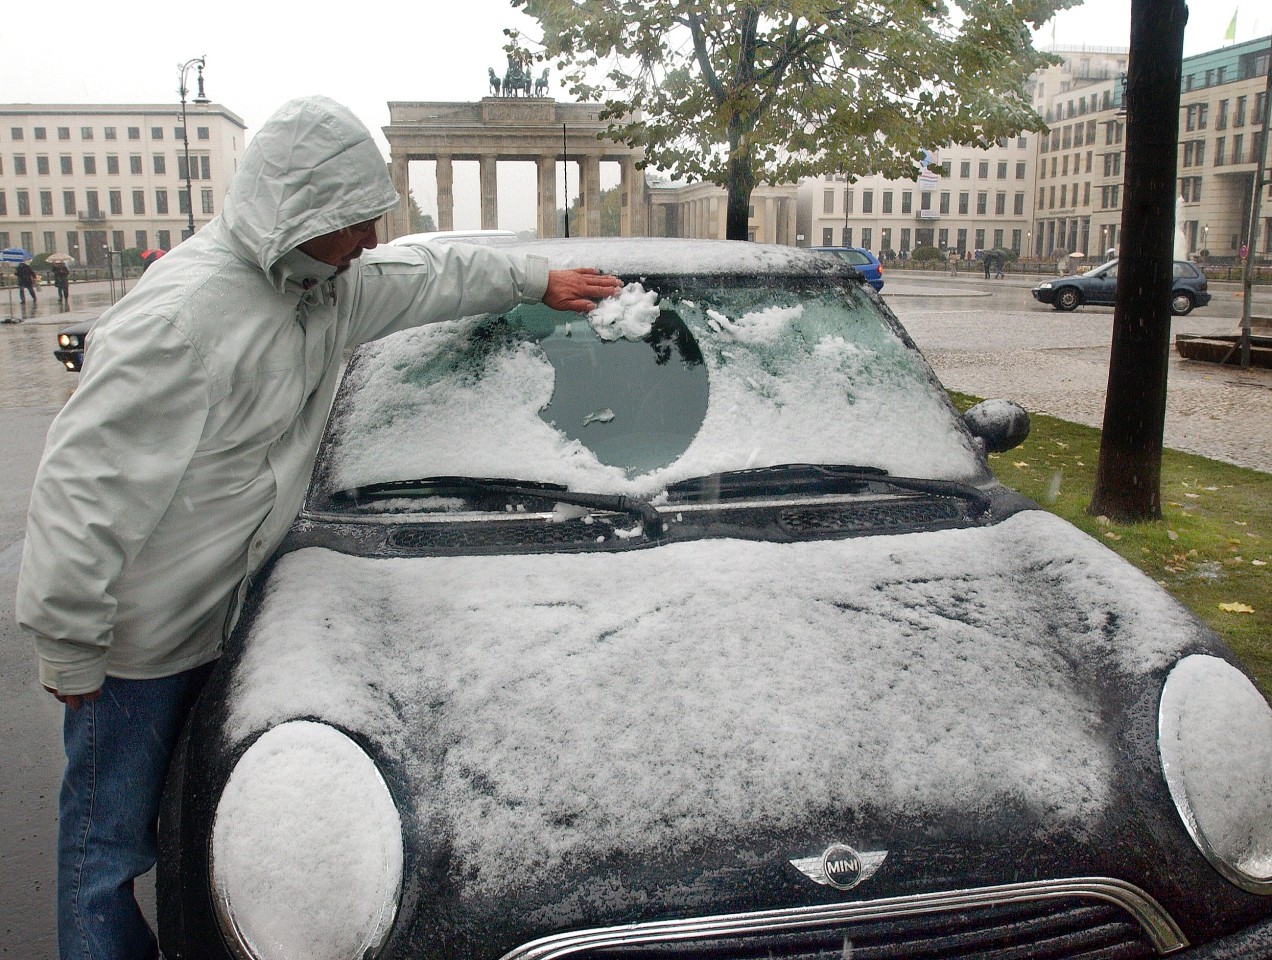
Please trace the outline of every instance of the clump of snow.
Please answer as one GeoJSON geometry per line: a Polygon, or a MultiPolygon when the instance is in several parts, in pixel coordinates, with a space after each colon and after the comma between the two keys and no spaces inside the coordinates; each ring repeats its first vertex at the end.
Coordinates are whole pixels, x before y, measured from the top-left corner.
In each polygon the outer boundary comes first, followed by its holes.
{"type": "Polygon", "coordinates": [[[795,544],[712,540],[613,553],[363,560],[313,548],[284,556],[274,572],[236,673],[229,732],[237,738],[295,716],[320,716],[372,737],[416,786],[419,808],[446,815],[457,877],[483,891],[497,892],[623,851],[633,856],[734,839],[758,827],[793,831],[827,810],[877,810],[912,819],[1018,807],[1079,832],[1108,805],[1120,760],[1106,728],[1104,683],[1164,668],[1197,636],[1195,621],[1148,579],[1067,523],[1032,510],[988,528],[795,544]]]}
{"type": "Polygon", "coordinates": [[[588,425],[592,423],[607,423],[612,421],[615,417],[613,410],[606,408],[587,415],[583,420],[583,425],[588,425]]]}
{"type": "Polygon", "coordinates": [[[655,291],[646,291],[639,282],[626,284],[617,294],[599,302],[594,310],[586,316],[600,340],[611,341],[621,338],[640,340],[648,335],[659,315],[658,296],[655,291]]]}
{"type": "Polygon", "coordinates": [[[219,895],[227,902],[237,927],[260,953],[318,960],[339,960],[373,954],[387,931],[396,910],[403,860],[401,821],[395,805],[370,758],[344,734],[322,723],[296,720],[266,731],[243,755],[228,780],[217,809],[212,838],[212,876],[219,895]]]}
{"type": "Polygon", "coordinates": [[[714,321],[715,328],[727,333],[736,339],[753,344],[773,344],[788,326],[802,315],[802,306],[797,305],[792,307],[772,307],[746,313],[735,322],[714,311],[710,312],[709,319],[714,321]]]}

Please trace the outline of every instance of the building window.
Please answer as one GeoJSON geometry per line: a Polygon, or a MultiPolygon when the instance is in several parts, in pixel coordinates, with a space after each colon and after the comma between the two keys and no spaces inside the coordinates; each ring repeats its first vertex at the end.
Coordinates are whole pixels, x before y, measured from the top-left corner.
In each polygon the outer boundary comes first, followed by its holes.
{"type": "Polygon", "coordinates": [[[43,141],[47,139],[47,132],[45,127],[34,127],[34,139],[43,141]]]}
{"type": "Polygon", "coordinates": [[[85,126],[81,128],[81,140],[94,140],[94,132],[92,127],[85,126]]]}
{"type": "Polygon", "coordinates": [[[1235,108],[1233,122],[1233,127],[1241,127],[1245,125],[1246,119],[1246,105],[1247,99],[1244,95],[1236,98],[1235,108]]]}
{"type": "Polygon", "coordinates": [[[13,173],[16,175],[26,175],[27,171],[26,156],[17,153],[13,158],[13,173]]]}
{"type": "Polygon", "coordinates": [[[881,228],[881,251],[891,250],[891,228],[881,228]]]}
{"type": "Polygon", "coordinates": [[[185,128],[180,126],[174,128],[174,139],[179,141],[184,139],[185,135],[185,128]]]}
{"type": "Polygon", "coordinates": [[[1017,138],[1016,144],[1018,148],[1026,148],[1028,143],[1027,136],[1022,135],[1017,138]]]}
{"type": "Polygon", "coordinates": [[[981,160],[978,164],[978,178],[983,179],[987,179],[989,175],[989,160],[981,160]]]}
{"type": "Polygon", "coordinates": [[[862,210],[863,214],[868,214],[873,212],[873,190],[864,190],[862,196],[862,210]]]}
{"type": "Polygon", "coordinates": [[[78,231],[70,230],[66,232],[67,245],[66,246],[66,252],[73,256],[78,256],[79,252],[79,240],[78,231]]]}
{"type": "Polygon", "coordinates": [[[148,249],[148,238],[147,231],[143,230],[137,230],[135,233],[135,245],[138,250],[143,250],[148,249]]]}
{"type": "Polygon", "coordinates": [[[51,253],[56,251],[56,235],[54,231],[43,231],[44,253],[51,253]]]}
{"type": "Polygon", "coordinates": [[[169,230],[157,230],[157,238],[158,248],[165,251],[171,249],[171,239],[169,230]]]}
{"type": "Polygon", "coordinates": [[[197,140],[210,140],[210,128],[206,127],[197,127],[197,140]]]}
{"type": "Polygon", "coordinates": [[[117,140],[116,132],[116,128],[112,126],[108,126],[104,128],[104,138],[107,140],[117,140]]]}
{"type": "Polygon", "coordinates": [[[1203,130],[1207,128],[1208,104],[1203,102],[1197,105],[1198,109],[1198,129],[1203,130]]]}
{"type": "Polygon", "coordinates": [[[44,190],[40,192],[40,199],[41,215],[49,217],[54,216],[54,207],[53,194],[51,190],[44,190]]]}
{"type": "Polygon", "coordinates": [[[834,246],[833,233],[833,227],[824,227],[822,230],[822,235],[821,246],[834,246]]]}
{"type": "Polygon", "coordinates": [[[17,214],[20,216],[31,216],[30,196],[28,191],[23,189],[18,189],[15,193],[17,204],[17,214]]]}
{"type": "Polygon", "coordinates": [[[1022,180],[1026,178],[1026,161],[1017,161],[1015,167],[1015,179],[1022,180]]]}
{"type": "Polygon", "coordinates": [[[835,191],[830,189],[824,190],[823,205],[823,213],[833,213],[834,209],[835,191]]]}
{"type": "MultiPolygon", "coordinates": [[[[855,191],[851,189],[846,188],[845,193],[845,214],[851,214],[854,209],[854,197],[855,191]]],[[[851,246],[851,243],[845,243],[844,246],[851,246]]]]}
{"type": "Polygon", "coordinates": [[[163,140],[163,128],[158,126],[152,126],[150,133],[152,140],[163,140]]]}
{"type": "Polygon", "coordinates": [[[141,136],[139,127],[131,126],[127,128],[127,136],[129,140],[140,140],[141,136]]]}
{"type": "Polygon", "coordinates": [[[153,157],[153,170],[156,175],[162,175],[166,173],[166,157],[162,154],[155,154],[153,157]]]}
{"type": "Polygon", "coordinates": [[[956,249],[963,251],[967,249],[967,231],[964,227],[957,230],[956,249]]]}
{"type": "Polygon", "coordinates": [[[141,175],[143,171],[142,157],[139,155],[130,155],[130,173],[134,175],[141,175]]]}
{"type": "Polygon", "coordinates": [[[1090,193],[1091,183],[1087,180],[1083,185],[1083,199],[1082,201],[1083,205],[1090,205],[1090,193]]]}
{"type": "Polygon", "coordinates": [[[893,213],[893,192],[889,190],[885,191],[882,191],[882,212],[884,215],[893,213]]]}
{"type": "Polygon", "coordinates": [[[70,139],[70,127],[59,126],[57,129],[58,135],[58,139],[64,141],[70,139]]]}
{"type": "Polygon", "coordinates": [[[64,215],[76,215],[76,200],[74,191],[63,191],[63,199],[64,215]]]}
{"type": "Polygon", "coordinates": [[[975,230],[975,249],[984,249],[985,241],[985,231],[983,228],[975,230]]]}
{"type": "Polygon", "coordinates": [[[183,187],[178,190],[178,212],[181,214],[189,214],[191,210],[189,199],[189,194],[183,187]]]}
{"type": "Polygon", "coordinates": [[[1006,202],[1006,194],[1002,192],[997,192],[995,199],[995,214],[1000,216],[1005,214],[1006,202]]]}
{"type": "Polygon", "coordinates": [[[145,213],[145,209],[144,190],[136,189],[132,191],[133,203],[133,213],[137,215],[141,215],[145,213]]]}
{"type": "Polygon", "coordinates": [[[1060,196],[1059,205],[1062,209],[1068,206],[1067,193],[1068,185],[1063,183],[1060,187],[1060,196]]]}
{"type": "Polygon", "coordinates": [[[940,193],[939,210],[940,214],[947,215],[950,213],[950,192],[944,191],[940,193]]]}
{"type": "Polygon", "coordinates": [[[86,199],[87,215],[95,218],[100,216],[100,209],[97,191],[91,189],[86,191],[86,199]]]}
{"type": "Polygon", "coordinates": [[[124,232],[121,230],[114,230],[112,233],[112,246],[115,251],[123,250],[125,244],[124,237],[124,232]]]}
{"type": "Polygon", "coordinates": [[[108,175],[119,175],[119,160],[118,155],[106,155],[106,171],[108,175]]]}
{"type": "Polygon", "coordinates": [[[214,206],[214,193],[212,188],[204,188],[201,190],[202,208],[202,213],[206,215],[212,215],[215,213],[214,206]]]}
{"type": "MultiPolygon", "coordinates": [[[[1242,157],[1244,146],[1244,134],[1238,134],[1233,136],[1232,141],[1232,163],[1242,163],[1242,157]]],[[[1254,160],[1253,156],[1251,159],[1254,160]]]]}
{"type": "Polygon", "coordinates": [[[1216,120],[1216,130],[1222,130],[1226,129],[1228,121],[1228,113],[1229,101],[1225,99],[1218,102],[1218,106],[1216,120]]]}
{"type": "Polygon", "coordinates": [[[913,191],[902,191],[901,197],[902,201],[902,212],[907,214],[912,212],[913,191]]]}
{"type": "Polygon", "coordinates": [[[1018,192],[1014,194],[1013,205],[1013,212],[1015,216],[1022,216],[1024,213],[1025,192],[1018,192]]]}
{"type": "Polygon", "coordinates": [[[987,192],[978,192],[976,200],[976,215],[985,215],[987,212],[987,192]]]}
{"type": "Polygon", "coordinates": [[[1061,176],[1067,176],[1069,172],[1069,157],[1067,154],[1062,157],[1061,176]]]}
{"type": "Polygon", "coordinates": [[[995,229],[993,233],[993,244],[994,248],[1001,248],[1003,245],[1004,230],[1000,229],[995,229]]]}
{"type": "Polygon", "coordinates": [[[159,215],[165,215],[169,213],[168,204],[168,194],[166,189],[157,189],[155,192],[155,212],[159,215]]]}
{"type": "Polygon", "coordinates": [[[13,127],[11,130],[11,139],[15,141],[21,141],[24,137],[24,132],[23,128],[17,127],[13,127]]]}
{"type": "Polygon", "coordinates": [[[1011,249],[1019,255],[1021,251],[1022,230],[1017,229],[1012,230],[1012,238],[1011,249]]]}
{"type": "Polygon", "coordinates": [[[961,215],[966,215],[969,211],[969,200],[970,194],[964,191],[959,193],[958,212],[961,215]]]}
{"type": "Polygon", "coordinates": [[[853,230],[850,226],[843,228],[843,239],[842,246],[853,246],[853,230]]]}
{"type": "Polygon", "coordinates": [[[48,155],[41,155],[36,157],[36,164],[37,174],[42,175],[48,175],[50,172],[50,167],[48,155]]]}
{"type": "Polygon", "coordinates": [[[999,161],[997,164],[996,174],[998,179],[1007,179],[1008,164],[1007,161],[999,161]]]}
{"type": "Polygon", "coordinates": [[[1226,142],[1224,137],[1218,137],[1215,141],[1215,151],[1214,166],[1225,166],[1226,142]]]}
{"type": "Polygon", "coordinates": [[[970,178],[971,165],[970,161],[962,161],[960,165],[960,178],[970,178]]]}
{"type": "Polygon", "coordinates": [[[909,253],[911,244],[911,230],[908,228],[902,228],[900,232],[900,251],[909,253]]]}
{"type": "Polygon", "coordinates": [[[872,233],[871,228],[863,228],[861,235],[861,246],[866,249],[871,249],[872,233]]]}
{"type": "Polygon", "coordinates": [[[85,155],[83,158],[83,167],[85,175],[96,175],[96,163],[95,156],[91,155],[85,155]]]}
{"type": "Polygon", "coordinates": [[[109,209],[111,214],[118,216],[123,214],[122,192],[119,190],[110,190],[108,195],[109,197],[109,209]]]}

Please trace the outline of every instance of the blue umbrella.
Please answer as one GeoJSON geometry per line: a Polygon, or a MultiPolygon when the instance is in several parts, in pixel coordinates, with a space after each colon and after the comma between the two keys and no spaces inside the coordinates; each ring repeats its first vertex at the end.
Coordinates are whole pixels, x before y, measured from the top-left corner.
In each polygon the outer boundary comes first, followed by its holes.
{"type": "Polygon", "coordinates": [[[19,247],[11,247],[0,250],[0,262],[13,263],[23,262],[32,259],[32,254],[28,251],[19,247]]]}

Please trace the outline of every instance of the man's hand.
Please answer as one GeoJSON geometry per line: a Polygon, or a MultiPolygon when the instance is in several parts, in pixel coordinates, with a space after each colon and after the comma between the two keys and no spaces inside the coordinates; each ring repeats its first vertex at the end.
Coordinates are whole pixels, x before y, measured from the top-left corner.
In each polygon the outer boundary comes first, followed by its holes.
{"type": "Polygon", "coordinates": [[[97,700],[101,695],[100,689],[81,695],[66,695],[59,693],[56,689],[46,686],[44,688],[59,701],[72,709],[78,709],[82,704],[97,700]]]}
{"type": "Polygon", "coordinates": [[[543,297],[543,303],[556,310],[569,310],[581,313],[588,313],[596,307],[595,301],[614,295],[622,288],[622,282],[616,277],[602,274],[594,268],[581,268],[577,269],[549,271],[547,290],[543,297]]]}

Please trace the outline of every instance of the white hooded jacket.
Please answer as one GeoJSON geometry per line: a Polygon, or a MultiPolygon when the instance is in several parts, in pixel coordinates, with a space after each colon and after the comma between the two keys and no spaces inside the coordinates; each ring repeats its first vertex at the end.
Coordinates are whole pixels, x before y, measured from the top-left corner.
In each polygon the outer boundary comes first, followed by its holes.
{"type": "Polygon", "coordinates": [[[136,287],[96,323],[78,389],[52,424],[33,490],[16,605],[18,623],[35,638],[42,683],[67,695],[98,690],[107,674],[130,679],[167,676],[213,660],[236,618],[244,586],[282,539],[301,504],[346,347],[423,323],[498,310],[541,299],[547,284],[547,263],[465,243],[383,248],[366,253],[341,275],[296,248],[308,239],[382,216],[398,199],[371,134],[347,109],[323,97],[290,101],[263,125],[246,150],[219,217],[150,268],[136,287]]]}

